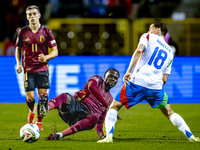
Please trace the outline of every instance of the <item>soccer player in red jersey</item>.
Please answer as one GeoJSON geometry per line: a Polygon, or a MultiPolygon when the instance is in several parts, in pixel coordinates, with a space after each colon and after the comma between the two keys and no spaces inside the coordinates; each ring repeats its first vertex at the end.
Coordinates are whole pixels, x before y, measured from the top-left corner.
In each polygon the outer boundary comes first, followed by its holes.
{"type": "Polygon", "coordinates": [[[52,99],[48,103],[47,97],[47,96],[40,95],[40,100],[39,104],[46,104],[45,109],[43,115],[46,115],[47,111],[54,109],[58,109],[59,116],[67,123],[70,127],[60,133],[50,134],[48,138],[50,140],[57,140],[61,138],[75,133],[80,131],[93,129],[94,127],[97,133],[100,138],[104,138],[103,125],[107,110],[109,106],[113,100],[113,98],[109,90],[114,87],[118,81],[119,73],[116,69],[110,68],[105,72],[104,79],[98,75],[94,75],[88,80],[83,89],[75,93],[74,97],[68,93],[63,93],[56,97],[52,99]]]}
{"type": "MultiPolygon", "coordinates": [[[[26,8],[26,15],[28,22],[29,20],[29,25],[26,26],[22,28],[19,32],[19,34],[16,41],[16,50],[15,54],[17,65],[17,73],[21,73],[22,71],[21,56],[21,49],[23,53],[23,59],[24,79],[24,83],[26,95],[26,102],[29,108],[28,123],[34,123],[35,121],[34,116],[35,118],[35,111],[36,109],[34,105],[35,104],[34,95],[34,90],[37,86],[38,90],[40,96],[42,93],[45,95],[49,85],[48,60],[53,58],[57,56],[58,54],[57,45],[51,30],[46,27],[42,25],[41,25],[39,20],[41,16],[38,6],[32,5],[26,8]],[[47,50],[50,49],[50,52],[47,50]]],[[[42,116],[37,115],[37,124],[40,130],[44,130],[42,128],[42,116]]],[[[38,111],[43,108],[37,108],[38,111]]]]}

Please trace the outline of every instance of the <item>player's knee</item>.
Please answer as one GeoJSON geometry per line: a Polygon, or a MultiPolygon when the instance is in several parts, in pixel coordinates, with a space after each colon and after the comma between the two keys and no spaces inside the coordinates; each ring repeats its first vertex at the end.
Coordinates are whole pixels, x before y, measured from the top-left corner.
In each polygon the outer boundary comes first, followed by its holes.
{"type": "Polygon", "coordinates": [[[96,124],[98,121],[98,116],[95,114],[91,114],[87,116],[87,119],[89,119],[91,123],[92,124],[96,124]]]}
{"type": "Polygon", "coordinates": [[[67,94],[65,93],[63,93],[58,96],[63,100],[67,100],[67,94]]]}
{"type": "Polygon", "coordinates": [[[27,94],[26,100],[29,104],[30,103],[34,101],[34,96],[28,95],[27,94]]]}
{"type": "Polygon", "coordinates": [[[94,128],[98,121],[98,116],[95,114],[91,114],[87,116],[87,117],[89,124],[88,123],[89,127],[88,125],[87,130],[90,130],[94,128]]]}
{"type": "Polygon", "coordinates": [[[66,93],[63,93],[58,96],[62,99],[62,103],[66,103],[66,104],[70,105],[71,101],[71,97],[66,93]]]}
{"type": "Polygon", "coordinates": [[[168,114],[167,118],[171,118],[169,117],[175,112],[171,109],[172,108],[168,109],[167,116],[168,114]]]}

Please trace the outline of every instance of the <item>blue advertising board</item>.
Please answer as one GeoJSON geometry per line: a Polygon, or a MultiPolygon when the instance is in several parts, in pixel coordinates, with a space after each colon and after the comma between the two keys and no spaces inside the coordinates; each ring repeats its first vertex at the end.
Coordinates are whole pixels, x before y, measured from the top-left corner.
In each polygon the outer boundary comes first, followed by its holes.
{"type": "MultiPolygon", "coordinates": [[[[53,98],[64,92],[67,92],[73,94],[77,91],[83,88],[84,85],[87,81],[92,75],[97,74],[103,77],[106,70],[110,68],[115,68],[119,70],[120,76],[118,84],[112,89],[111,88],[111,93],[114,95],[123,83],[123,76],[125,72],[128,67],[131,57],[129,56],[59,56],[49,61],[49,73],[50,87],[51,87],[48,91],[49,99],[53,98]]],[[[200,57],[175,57],[173,62],[171,75],[169,77],[167,82],[164,86],[166,92],[168,96],[171,103],[200,103],[200,57]]],[[[0,56],[0,69],[1,67],[0,76],[0,103],[25,103],[25,95],[23,77],[23,73],[19,74],[16,73],[16,62],[14,56],[0,56]]],[[[35,95],[36,103],[38,100],[38,93],[36,89],[35,95]]]]}

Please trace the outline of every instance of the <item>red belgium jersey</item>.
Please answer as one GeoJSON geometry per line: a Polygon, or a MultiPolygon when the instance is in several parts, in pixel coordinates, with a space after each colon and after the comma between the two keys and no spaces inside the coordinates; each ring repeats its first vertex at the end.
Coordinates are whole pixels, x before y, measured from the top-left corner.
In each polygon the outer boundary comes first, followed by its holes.
{"type": "Polygon", "coordinates": [[[47,55],[48,53],[48,48],[51,48],[57,46],[56,42],[52,33],[50,29],[41,25],[37,32],[35,33],[32,32],[29,26],[26,26],[21,29],[17,38],[15,46],[22,48],[23,52],[23,62],[24,72],[33,72],[44,71],[48,70],[48,64],[46,63],[41,63],[38,59],[38,55],[41,54],[47,55]]]}
{"type": "Polygon", "coordinates": [[[91,94],[88,88],[88,82],[91,80],[95,80],[97,81],[98,89],[99,92],[101,97],[103,97],[106,102],[110,104],[112,103],[113,99],[113,98],[110,92],[106,92],[105,89],[105,83],[103,79],[99,75],[95,75],[91,77],[85,85],[83,89],[75,93],[74,97],[75,97],[85,106],[87,107],[91,114],[92,113],[98,114],[102,115],[105,111],[106,109],[92,93],[91,94]]]}

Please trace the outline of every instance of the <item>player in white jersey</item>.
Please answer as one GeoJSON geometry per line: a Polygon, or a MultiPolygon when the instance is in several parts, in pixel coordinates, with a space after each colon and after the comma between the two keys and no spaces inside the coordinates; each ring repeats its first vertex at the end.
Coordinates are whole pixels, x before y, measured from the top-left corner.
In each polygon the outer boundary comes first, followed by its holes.
{"type": "Polygon", "coordinates": [[[136,66],[135,72],[134,73],[130,81],[138,85],[145,87],[149,89],[162,89],[163,83],[163,82],[162,78],[163,74],[170,74],[171,68],[171,63],[173,59],[173,55],[171,50],[169,46],[160,35],[146,33],[141,36],[139,45],[144,45],[145,48],[146,46],[146,50],[142,52],[141,60],[140,60],[136,66]]]}
{"type": "Polygon", "coordinates": [[[113,142],[113,137],[114,127],[117,120],[117,116],[118,112],[123,105],[128,109],[133,106],[145,100],[150,104],[152,108],[156,109],[156,108],[160,109],[163,114],[181,131],[185,134],[189,141],[194,142],[200,142],[199,137],[195,137],[190,130],[190,129],[181,116],[173,111],[170,106],[168,99],[168,97],[163,88],[163,86],[166,82],[171,71],[171,67],[173,59],[173,54],[171,49],[169,45],[164,41],[164,37],[168,30],[165,23],[159,21],[154,22],[156,23],[151,24],[148,33],[143,34],[138,45],[138,46],[133,55],[128,68],[124,77],[124,84],[116,94],[110,108],[107,113],[105,120],[106,138],[97,142],[100,143],[105,143],[113,142]],[[131,73],[134,67],[133,73],[131,73]]]}

